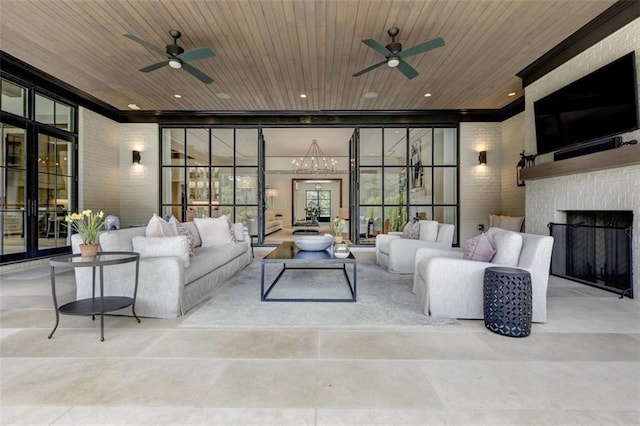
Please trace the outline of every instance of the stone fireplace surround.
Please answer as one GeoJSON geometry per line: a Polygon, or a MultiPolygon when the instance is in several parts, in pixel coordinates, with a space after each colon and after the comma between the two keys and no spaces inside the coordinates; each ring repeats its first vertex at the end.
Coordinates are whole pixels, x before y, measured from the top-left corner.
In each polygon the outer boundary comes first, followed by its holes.
{"type": "Polygon", "coordinates": [[[550,235],[546,224],[550,222],[563,223],[566,219],[564,212],[574,210],[604,210],[633,211],[632,263],[633,289],[636,300],[640,300],[640,228],[639,224],[640,216],[640,165],[634,165],[625,167],[532,180],[526,182],[526,193],[525,197],[526,209],[526,232],[545,235],[550,235]]]}

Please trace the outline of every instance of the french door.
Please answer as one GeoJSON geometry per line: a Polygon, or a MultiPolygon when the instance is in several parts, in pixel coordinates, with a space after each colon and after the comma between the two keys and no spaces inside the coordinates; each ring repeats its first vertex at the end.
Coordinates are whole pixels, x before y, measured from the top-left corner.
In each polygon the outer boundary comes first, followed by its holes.
{"type": "Polygon", "coordinates": [[[0,262],[19,260],[68,251],[69,241],[69,234],[64,223],[64,216],[76,205],[75,198],[76,191],[75,174],[75,138],[54,129],[45,129],[40,126],[29,123],[23,126],[1,123],[2,144],[0,162],[0,262]]]}

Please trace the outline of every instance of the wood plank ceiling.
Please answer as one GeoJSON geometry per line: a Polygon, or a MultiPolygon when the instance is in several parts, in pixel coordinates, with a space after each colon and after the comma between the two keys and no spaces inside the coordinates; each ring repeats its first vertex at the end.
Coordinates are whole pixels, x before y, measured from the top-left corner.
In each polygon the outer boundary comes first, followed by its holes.
{"type": "Polygon", "coordinates": [[[520,79],[514,75],[612,5],[616,0],[472,0],[454,1],[428,0],[141,0],[1,0],[0,5],[0,49],[5,52],[123,111],[133,102],[145,110],[268,111],[365,110],[403,110],[501,108],[514,100],[507,93],[523,94],[520,79]],[[184,33],[179,42],[186,50],[209,46],[217,56],[191,63],[216,81],[206,86],[186,72],[165,67],[148,74],[137,70],[163,58],[123,36],[131,33],[162,49],[173,41],[167,31],[173,27],[184,33]],[[386,30],[395,25],[401,29],[398,38],[405,48],[442,36],[446,46],[407,59],[420,75],[411,81],[397,70],[382,66],[358,78],[352,74],[383,59],[381,55],[360,42],[370,37],[385,45],[390,41],[386,30]],[[363,96],[371,91],[378,94],[373,100],[363,96]]]}

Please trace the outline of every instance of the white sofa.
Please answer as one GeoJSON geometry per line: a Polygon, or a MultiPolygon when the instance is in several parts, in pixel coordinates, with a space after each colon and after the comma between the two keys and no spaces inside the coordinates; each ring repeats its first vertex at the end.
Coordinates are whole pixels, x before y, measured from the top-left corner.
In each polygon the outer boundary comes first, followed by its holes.
{"type": "Polygon", "coordinates": [[[452,245],[455,226],[451,224],[443,224],[436,221],[424,220],[420,220],[420,226],[419,239],[412,239],[402,238],[402,234],[380,234],[376,236],[375,244],[376,252],[376,260],[377,264],[385,268],[392,273],[410,274],[414,272],[416,251],[421,248],[428,247],[442,249],[450,249],[452,245]]]}
{"type": "Polygon", "coordinates": [[[521,236],[521,247],[516,253],[513,249],[513,245],[500,247],[500,243],[495,244],[496,253],[490,262],[486,262],[463,259],[463,249],[442,250],[430,248],[421,248],[416,252],[413,291],[417,296],[426,315],[437,317],[472,319],[480,319],[484,318],[483,305],[483,288],[485,268],[493,266],[506,266],[520,268],[526,270],[531,274],[532,290],[532,322],[546,322],[547,314],[546,304],[547,300],[547,286],[553,241],[553,237],[507,231],[497,228],[490,228],[486,233],[494,238],[498,233],[509,233],[521,236]]]}
{"type": "MultiPolygon", "coordinates": [[[[280,230],[283,228],[283,221],[282,216],[278,215],[272,216],[269,214],[265,220],[265,236],[271,234],[280,230]]],[[[247,220],[247,225],[248,231],[250,235],[258,235],[258,222],[256,218],[251,218],[247,220]]]]}
{"type": "MultiPolygon", "coordinates": [[[[135,308],[137,314],[144,317],[171,318],[181,316],[212,293],[219,286],[251,262],[251,240],[241,224],[234,224],[234,235],[237,242],[217,246],[201,247],[202,241],[194,222],[183,223],[192,233],[195,245],[195,255],[189,258],[190,265],[186,268],[182,258],[176,256],[156,257],[140,257],[138,290],[135,308]]],[[[105,283],[105,296],[132,296],[134,287],[135,263],[104,267],[105,283]]],[[[99,235],[100,251],[133,251],[133,237],[145,237],[145,226],[104,232],[99,235]]],[[[92,294],[92,285],[91,268],[75,268],[78,299],[90,298],[92,294]]],[[[82,241],[77,233],[72,236],[73,253],[79,253],[79,245],[82,241]]]]}

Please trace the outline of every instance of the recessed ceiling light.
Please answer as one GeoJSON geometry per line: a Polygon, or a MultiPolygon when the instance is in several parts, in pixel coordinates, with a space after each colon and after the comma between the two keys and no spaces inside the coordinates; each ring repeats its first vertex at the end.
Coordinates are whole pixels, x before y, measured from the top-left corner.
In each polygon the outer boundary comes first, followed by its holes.
{"type": "Polygon", "coordinates": [[[508,96],[511,97],[516,95],[516,92],[512,92],[508,93],[508,96]]]}
{"type": "Polygon", "coordinates": [[[178,94],[174,94],[174,97],[179,99],[182,98],[182,95],[178,94]]]}
{"type": "Polygon", "coordinates": [[[131,103],[132,104],[128,104],[128,107],[133,110],[140,110],[140,108],[137,104],[131,103]]]}
{"type": "Polygon", "coordinates": [[[368,92],[364,94],[364,98],[369,99],[373,99],[378,97],[378,93],[374,92],[368,92]]]}
{"type": "Polygon", "coordinates": [[[227,93],[220,92],[219,94],[218,92],[216,96],[221,99],[230,99],[231,97],[231,95],[227,93]]]}
{"type": "Polygon", "coordinates": [[[432,96],[432,94],[430,93],[425,93],[424,96],[425,97],[427,98],[432,96]]]}
{"type": "Polygon", "coordinates": [[[300,98],[307,98],[307,95],[303,93],[301,95],[300,93],[300,98]]]}

